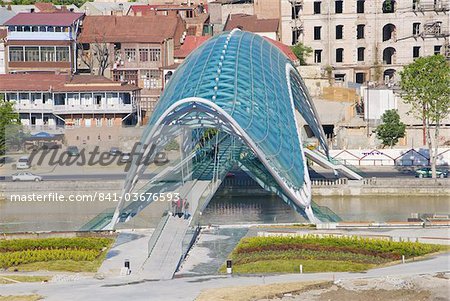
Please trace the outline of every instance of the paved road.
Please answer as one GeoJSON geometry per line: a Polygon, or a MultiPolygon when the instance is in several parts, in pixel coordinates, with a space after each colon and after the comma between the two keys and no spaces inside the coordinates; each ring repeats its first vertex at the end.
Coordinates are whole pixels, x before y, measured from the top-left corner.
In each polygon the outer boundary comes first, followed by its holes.
{"type": "MultiPolygon", "coordinates": [[[[42,175],[45,182],[46,181],[60,181],[81,180],[103,181],[105,180],[124,180],[126,176],[126,173],[119,173],[91,174],[87,173],[85,174],[74,174],[52,175],[53,174],[47,175],[42,175]]],[[[156,174],[150,173],[148,174],[144,174],[142,178],[145,179],[149,179],[156,174]]],[[[4,181],[11,183],[12,179],[10,176],[6,176],[4,181]]],[[[32,172],[32,173],[41,175],[41,174],[37,173],[32,172]]]]}
{"type": "Polygon", "coordinates": [[[119,300],[194,300],[202,290],[210,288],[266,284],[285,282],[293,282],[313,280],[324,280],[365,278],[374,277],[394,277],[424,274],[434,274],[438,272],[448,272],[450,268],[450,254],[446,253],[432,258],[432,259],[382,268],[371,270],[366,273],[327,273],[305,274],[292,274],[262,277],[258,276],[239,277],[215,276],[191,277],[162,281],[144,281],[132,276],[127,276],[106,280],[98,280],[86,277],[79,280],[73,281],[50,283],[30,283],[12,284],[1,286],[1,295],[12,295],[36,293],[46,297],[45,300],[106,300],[110,301],[119,300]]]}

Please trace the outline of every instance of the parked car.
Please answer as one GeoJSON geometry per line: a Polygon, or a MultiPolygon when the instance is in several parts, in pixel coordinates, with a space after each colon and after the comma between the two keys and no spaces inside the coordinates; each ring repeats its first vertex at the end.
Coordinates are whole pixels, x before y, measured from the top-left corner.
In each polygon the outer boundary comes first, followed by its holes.
{"type": "MultiPolygon", "coordinates": [[[[430,167],[423,167],[425,168],[421,168],[415,171],[415,177],[422,178],[431,178],[432,176],[432,172],[430,167]]],[[[440,178],[444,178],[448,177],[448,170],[436,169],[436,176],[440,178]]]]}
{"type": "Polygon", "coordinates": [[[126,163],[131,161],[131,154],[127,152],[128,153],[122,153],[120,158],[120,162],[122,163],[126,163]]]}
{"type": "Polygon", "coordinates": [[[166,153],[164,152],[160,152],[156,154],[154,161],[155,164],[164,164],[169,162],[169,160],[166,153]]]}
{"type": "Polygon", "coordinates": [[[80,153],[78,147],[76,146],[70,146],[67,148],[67,152],[69,156],[79,156],[80,153]]]}
{"type": "Polygon", "coordinates": [[[41,176],[36,175],[29,172],[18,172],[20,173],[13,174],[12,177],[12,181],[34,181],[38,182],[43,180],[41,176]]]}
{"type": "Polygon", "coordinates": [[[118,149],[120,148],[114,147],[113,146],[110,150],[110,155],[115,156],[122,154],[120,153],[122,152],[118,149]]]}
{"type": "Polygon", "coordinates": [[[27,169],[31,167],[29,160],[29,157],[25,156],[19,158],[16,164],[16,169],[27,169]]]}

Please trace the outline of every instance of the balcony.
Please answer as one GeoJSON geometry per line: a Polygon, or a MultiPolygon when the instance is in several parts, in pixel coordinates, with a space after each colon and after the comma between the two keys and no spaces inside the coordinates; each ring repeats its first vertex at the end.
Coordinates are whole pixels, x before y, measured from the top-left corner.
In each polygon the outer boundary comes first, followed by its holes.
{"type": "Polygon", "coordinates": [[[13,31],[9,31],[8,34],[8,40],[21,40],[40,41],[38,40],[45,41],[69,41],[73,40],[73,37],[71,32],[25,32],[13,31]]]}
{"type": "Polygon", "coordinates": [[[15,108],[20,113],[44,113],[67,114],[96,113],[131,113],[137,110],[132,104],[102,104],[98,105],[94,104],[90,104],[80,105],[81,104],[73,105],[69,104],[65,105],[59,105],[36,103],[29,103],[24,102],[20,103],[16,103],[15,108]]]}
{"type": "Polygon", "coordinates": [[[53,108],[53,113],[60,114],[68,114],[89,113],[130,113],[135,111],[137,109],[131,104],[88,104],[82,105],[68,104],[66,105],[55,105],[53,108]]]}
{"type": "Polygon", "coordinates": [[[20,113],[52,113],[53,108],[53,104],[51,103],[41,103],[19,102],[15,104],[15,109],[20,113]]]}

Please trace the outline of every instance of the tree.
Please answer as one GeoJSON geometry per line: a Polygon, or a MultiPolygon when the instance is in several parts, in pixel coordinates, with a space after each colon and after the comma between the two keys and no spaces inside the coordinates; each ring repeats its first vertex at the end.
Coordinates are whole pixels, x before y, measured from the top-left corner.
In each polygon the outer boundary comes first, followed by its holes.
{"type": "Polygon", "coordinates": [[[14,108],[14,104],[8,101],[5,101],[3,95],[0,98],[0,155],[4,155],[6,151],[7,138],[11,136],[11,131],[15,131],[18,129],[18,125],[20,124],[19,120],[19,116],[17,112],[15,112],[14,108]]]}
{"type": "Polygon", "coordinates": [[[376,130],[377,138],[382,141],[383,146],[390,146],[392,149],[392,146],[398,143],[399,138],[403,138],[405,135],[405,131],[406,127],[404,123],[400,121],[400,117],[398,113],[395,109],[387,110],[382,116],[382,124],[378,126],[376,130]]]}
{"type": "Polygon", "coordinates": [[[106,69],[111,66],[110,55],[110,51],[107,41],[106,43],[103,35],[103,38],[96,38],[94,43],[78,43],[77,46],[80,60],[88,67],[92,76],[96,67],[98,68],[97,75],[103,76],[106,69]]]}
{"type": "Polygon", "coordinates": [[[436,162],[438,147],[439,132],[442,121],[449,116],[450,110],[450,66],[443,55],[434,55],[416,59],[414,62],[406,66],[401,73],[401,81],[402,97],[407,104],[411,105],[410,114],[423,121],[427,144],[430,156],[432,172],[432,177],[436,179],[436,162]]]}
{"type": "Polygon", "coordinates": [[[310,56],[312,54],[313,50],[312,48],[304,45],[305,44],[299,43],[297,44],[291,47],[291,48],[294,54],[295,54],[299,61],[300,65],[306,65],[306,58],[310,56]]]}

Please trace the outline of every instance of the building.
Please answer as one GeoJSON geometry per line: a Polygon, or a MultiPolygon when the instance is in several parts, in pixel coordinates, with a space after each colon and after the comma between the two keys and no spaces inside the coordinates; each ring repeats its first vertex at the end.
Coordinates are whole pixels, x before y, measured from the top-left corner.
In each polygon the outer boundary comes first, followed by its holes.
{"type": "Polygon", "coordinates": [[[103,15],[108,16],[115,15],[117,16],[126,15],[129,9],[133,5],[137,2],[119,2],[113,1],[109,2],[105,1],[87,1],[80,7],[80,11],[84,12],[85,14],[90,16],[95,15],[103,15]]]}
{"type": "Polygon", "coordinates": [[[106,76],[116,81],[124,81],[139,86],[142,90],[142,97],[141,104],[144,112],[151,111],[160,94],[165,82],[163,74],[163,70],[174,65],[174,51],[180,47],[185,27],[183,20],[178,16],[150,15],[146,16],[86,16],[79,39],[83,49],[79,54],[79,66],[84,71],[106,76]],[[97,58],[93,60],[93,64],[89,67],[86,63],[100,53],[103,53],[101,66],[99,66],[97,58]]]}
{"type": "Polygon", "coordinates": [[[236,14],[230,14],[226,22],[224,27],[224,31],[230,31],[235,28],[238,28],[245,31],[249,31],[257,34],[277,41],[280,39],[279,30],[279,19],[275,18],[273,19],[259,19],[256,15],[236,14]]]}
{"type": "Polygon", "coordinates": [[[30,74],[8,74],[0,75],[0,92],[6,101],[15,102],[15,108],[19,114],[21,123],[32,131],[53,130],[60,128],[106,128],[119,127],[123,125],[133,125],[138,122],[139,114],[139,106],[137,102],[139,95],[139,88],[130,84],[112,81],[103,77],[87,75],[70,75],[43,73],[34,73],[30,74]]]}
{"type": "Polygon", "coordinates": [[[423,0],[419,1],[405,0],[366,1],[362,0],[353,1],[331,0],[314,1],[310,0],[303,0],[298,14],[302,24],[302,29],[299,41],[313,48],[314,52],[307,62],[311,64],[318,64],[324,68],[328,66],[332,67],[333,78],[339,81],[362,83],[370,81],[377,82],[395,83],[398,77],[397,72],[405,65],[412,62],[415,58],[440,53],[450,58],[449,45],[449,33],[450,19],[448,14],[450,9],[450,2],[442,0],[423,0]]]}
{"type": "Polygon", "coordinates": [[[162,15],[167,16],[171,15],[174,16],[180,16],[182,20],[186,23],[186,29],[187,35],[199,36],[206,35],[212,35],[212,29],[209,24],[209,15],[207,12],[208,7],[207,4],[199,3],[197,6],[192,3],[190,5],[186,4],[161,4],[157,5],[153,4],[149,5],[133,5],[128,9],[127,15],[134,16],[162,15]]]}
{"type": "Polygon", "coordinates": [[[10,73],[17,72],[40,72],[47,71],[52,72],[75,73],[77,69],[76,59],[77,55],[77,38],[84,14],[80,13],[64,12],[55,12],[51,13],[20,13],[10,19],[3,24],[7,26],[6,49],[6,72],[10,73]]]}
{"type": "Polygon", "coordinates": [[[232,14],[241,14],[254,15],[254,9],[252,1],[246,0],[216,0],[208,4],[208,9],[210,16],[210,23],[212,24],[214,33],[215,34],[222,32],[229,15],[232,14]]]}

